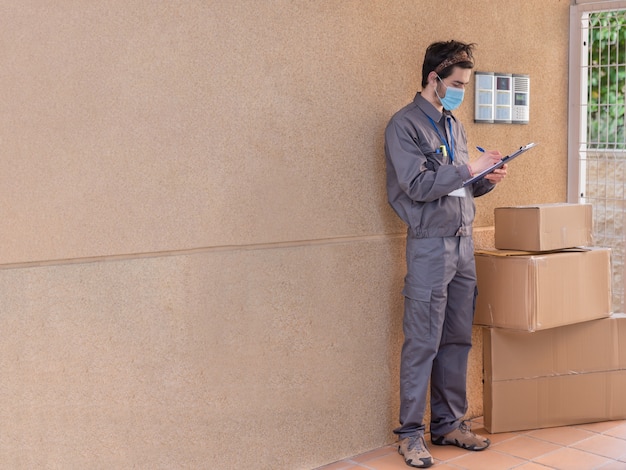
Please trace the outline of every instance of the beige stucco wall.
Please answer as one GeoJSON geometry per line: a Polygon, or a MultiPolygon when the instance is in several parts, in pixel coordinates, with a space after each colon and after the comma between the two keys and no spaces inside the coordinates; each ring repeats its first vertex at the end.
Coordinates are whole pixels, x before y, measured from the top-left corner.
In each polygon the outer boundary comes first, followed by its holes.
{"type": "MultiPolygon", "coordinates": [[[[421,79],[419,69],[425,46],[433,40],[454,38],[477,43],[477,70],[531,74],[531,124],[521,126],[473,124],[473,87],[461,112],[471,143],[508,151],[532,140],[541,145],[511,165],[510,176],[496,192],[478,201],[477,245],[490,245],[494,206],[566,200],[568,0],[463,1],[291,0],[48,2],[2,2],[0,82],[1,227],[0,260],[0,468],[207,468],[309,469],[392,441],[397,418],[397,376],[401,334],[404,228],[385,203],[383,129],[392,113],[412,99],[421,79]]],[[[482,414],[480,336],[476,330],[470,366],[470,415],[482,414]]]]}

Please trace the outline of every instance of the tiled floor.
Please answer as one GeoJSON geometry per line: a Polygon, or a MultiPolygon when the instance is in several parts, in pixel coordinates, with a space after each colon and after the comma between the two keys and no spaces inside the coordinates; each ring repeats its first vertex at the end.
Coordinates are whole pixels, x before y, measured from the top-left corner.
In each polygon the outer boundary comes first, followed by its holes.
{"type": "MultiPolygon", "coordinates": [[[[429,445],[429,449],[435,460],[435,465],[431,468],[439,470],[506,470],[510,469],[529,470],[553,469],[566,470],[590,470],[594,469],[611,470],[626,470],[626,420],[587,424],[510,433],[490,434],[483,429],[481,419],[472,420],[472,430],[490,438],[491,446],[484,451],[472,452],[449,446],[444,447],[429,445]]],[[[395,445],[391,445],[321,467],[317,470],[405,470],[410,469],[399,454],[395,445]]]]}

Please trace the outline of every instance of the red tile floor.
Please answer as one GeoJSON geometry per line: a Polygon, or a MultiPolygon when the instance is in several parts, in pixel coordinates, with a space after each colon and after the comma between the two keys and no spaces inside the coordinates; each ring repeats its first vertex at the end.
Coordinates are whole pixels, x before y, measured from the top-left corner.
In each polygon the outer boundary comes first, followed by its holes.
{"type": "MultiPolygon", "coordinates": [[[[510,469],[529,470],[553,469],[564,470],[590,470],[594,469],[611,470],[626,470],[626,420],[604,422],[508,433],[490,434],[485,431],[480,418],[472,421],[472,430],[490,438],[491,446],[484,451],[472,452],[449,446],[430,446],[429,435],[425,438],[436,464],[431,468],[439,470],[506,470],[510,469]]],[[[402,457],[398,454],[396,445],[390,445],[321,467],[316,470],[406,470],[412,468],[406,465],[402,457]]]]}

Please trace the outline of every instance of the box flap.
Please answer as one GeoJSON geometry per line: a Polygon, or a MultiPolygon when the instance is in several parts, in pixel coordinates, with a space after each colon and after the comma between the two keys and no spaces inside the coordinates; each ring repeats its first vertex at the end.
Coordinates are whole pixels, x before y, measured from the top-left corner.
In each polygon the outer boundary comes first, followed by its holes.
{"type": "Polygon", "coordinates": [[[539,256],[557,253],[576,252],[581,252],[590,251],[595,247],[589,247],[582,246],[578,247],[572,247],[563,249],[544,251],[529,251],[521,250],[477,249],[475,250],[475,254],[504,257],[513,256],[539,256]]]}

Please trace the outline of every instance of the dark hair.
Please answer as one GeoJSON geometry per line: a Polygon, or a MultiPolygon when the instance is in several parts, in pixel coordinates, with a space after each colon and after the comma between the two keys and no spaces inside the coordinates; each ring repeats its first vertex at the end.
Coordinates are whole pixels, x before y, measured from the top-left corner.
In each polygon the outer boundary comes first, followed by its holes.
{"type": "Polygon", "coordinates": [[[474,65],[473,60],[473,51],[475,44],[471,43],[469,44],[457,41],[452,40],[445,42],[436,42],[431,44],[426,51],[422,68],[422,87],[426,87],[428,83],[428,75],[434,70],[442,79],[448,77],[452,72],[454,66],[468,69],[472,69],[474,65]]]}

